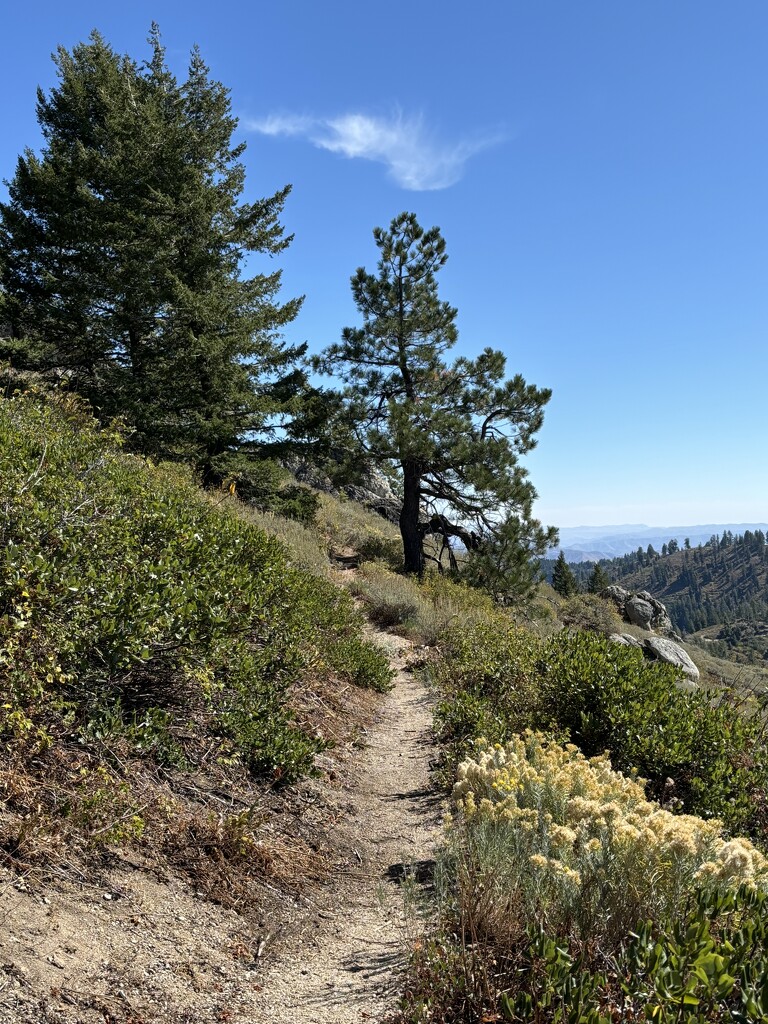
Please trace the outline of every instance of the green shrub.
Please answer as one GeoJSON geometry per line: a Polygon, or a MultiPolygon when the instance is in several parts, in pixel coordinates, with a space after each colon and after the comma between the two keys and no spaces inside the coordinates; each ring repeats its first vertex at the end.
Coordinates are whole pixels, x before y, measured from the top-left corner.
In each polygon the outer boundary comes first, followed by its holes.
{"type": "Polygon", "coordinates": [[[435,713],[436,733],[444,748],[445,769],[452,777],[453,769],[479,735],[492,742],[501,741],[517,730],[532,723],[538,701],[538,665],[543,642],[530,632],[515,626],[502,613],[495,613],[467,626],[456,626],[444,636],[438,661],[428,666],[427,674],[439,697],[435,713]]]}
{"type": "Polygon", "coordinates": [[[282,545],[228,508],[229,498],[203,496],[185,470],[170,466],[155,468],[122,452],[118,434],[99,431],[75,398],[25,395],[0,401],[0,496],[5,514],[0,531],[0,665],[2,669],[0,729],[9,737],[45,745],[63,731],[87,741],[109,729],[126,737],[139,751],[184,760],[169,732],[193,719],[221,739],[223,756],[240,758],[253,769],[287,779],[309,769],[321,742],[303,734],[294,724],[286,701],[290,689],[317,673],[334,672],[360,685],[385,686],[389,671],[384,657],[362,640],[362,621],[349,596],[328,582],[289,566],[282,545]]]}
{"type": "Polygon", "coordinates": [[[705,691],[684,692],[675,685],[679,677],[674,667],[645,661],[640,651],[613,643],[592,633],[562,633],[549,639],[540,662],[540,704],[535,723],[539,727],[566,731],[588,756],[608,750],[618,770],[635,769],[649,781],[651,794],[691,813],[722,818],[729,827],[757,833],[764,827],[758,817],[768,785],[768,754],[759,717],[744,714],[724,690],[715,702],[705,691]]]}
{"type": "Polygon", "coordinates": [[[577,594],[564,600],[559,611],[559,616],[563,623],[571,629],[580,630],[587,630],[603,634],[620,633],[625,627],[612,602],[593,594],[577,594]]]}
{"type": "Polygon", "coordinates": [[[277,492],[268,509],[281,516],[306,524],[314,523],[319,506],[319,496],[309,488],[299,485],[289,485],[283,487],[277,492]]]}
{"type": "Polygon", "coordinates": [[[242,500],[263,512],[267,512],[308,525],[314,523],[320,504],[319,495],[308,487],[291,482],[293,478],[289,472],[274,462],[267,460],[258,461],[244,456],[226,458],[220,472],[224,481],[235,489],[242,500]]]}
{"type": "Polygon", "coordinates": [[[698,1024],[727,1021],[757,1024],[768,1019],[768,900],[765,893],[745,887],[730,893],[700,892],[681,908],[680,915],[668,915],[660,922],[647,921],[639,925],[606,969],[594,952],[582,946],[572,951],[569,944],[534,928],[529,929],[530,944],[518,974],[524,984],[501,994],[499,1010],[506,1021],[544,1021],[565,1020],[580,1024],[611,1024],[616,1020],[649,1020],[664,1024],[682,1021],[698,1024]]]}
{"type": "Polygon", "coordinates": [[[679,675],[673,667],[644,660],[642,653],[588,632],[562,632],[543,640],[497,616],[465,629],[452,629],[441,645],[441,658],[427,670],[440,695],[435,718],[449,771],[469,748],[472,740],[481,735],[495,743],[529,727],[569,737],[589,756],[609,751],[615,766],[622,771],[637,770],[649,783],[649,793],[675,808],[707,817],[721,817],[730,828],[759,836],[765,834],[768,796],[768,756],[761,716],[728,690],[684,692],[677,685],[679,675]]]}

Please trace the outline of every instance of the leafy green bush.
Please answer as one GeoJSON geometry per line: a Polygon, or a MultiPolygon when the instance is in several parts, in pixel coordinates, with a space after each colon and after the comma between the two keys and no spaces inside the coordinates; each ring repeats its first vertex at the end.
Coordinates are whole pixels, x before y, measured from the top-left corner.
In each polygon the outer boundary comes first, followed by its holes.
{"type": "Polygon", "coordinates": [[[361,640],[362,621],[349,596],[325,581],[288,566],[283,546],[228,509],[226,501],[202,495],[186,472],[174,467],[155,468],[122,453],[118,434],[99,431],[75,398],[25,395],[0,402],[0,495],[5,513],[0,533],[0,665],[2,677],[0,728],[7,735],[45,745],[61,732],[87,739],[94,728],[120,730],[141,748],[140,737],[153,734],[153,750],[162,731],[183,730],[192,718],[220,739],[222,756],[241,759],[254,769],[286,779],[308,769],[322,742],[299,732],[287,707],[287,692],[312,673],[335,672],[360,685],[386,686],[390,674],[384,657],[361,640]]]}
{"type": "Polygon", "coordinates": [[[521,1024],[613,1024],[617,1021],[654,1021],[660,1024],[763,1024],[768,1018],[768,896],[747,886],[731,892],[698,891],[677,913],[655,922],[643,921],[613,953],[547,932],[534,922],[514,947],[505,948],[463,941],[459,935],[447,933],[433,938],[417,950],[406,983],[400,1021],[440,1024],[445,1021],[507,1020],[521,1024]]]}
{"type": "MultiPolygon", "coordinates": [[[[737,829],[765,841],[768,798],[768,757],[760,707],[726,690],[683,692],[674,668],[644,661],[641,653],[591,633],[563,632],[545,639],[514,628],[499,615],[449,632],[427,671],[439,694],[436,719],[449,771],[481,735],[477,764],[468,761],[456,793],[460,815],[449,825],[449,839],[436,871],[439,930],[416,950],[402,1008],[402,1021],[425,1022],[495,1020],[605,1024],[619,1020],[763,1022],[767,1020],[765,859],[747,840],[727,839],[737,829]],[[531,727],[574,742],[547,777],[533,763],[513,772],[504,742],[531,727]],[[592,772],[606,774],[605,750],[617,768],[649,779],[648,791],[665,804],[651,806],[638,783],[629,777],[601,801],[586,783],[592,772]],[[622,809],[627,793],[636,804],[622,809]],[[729,889],[746,877],[748,886],[729,889]]],[[[590,598],[571,603],[572,620],[595,626],[604,611],[590,598]]]]}
{"type": "Polygon", "coordinates": [[[733,892],[700,891],[678,915],[669,915],[660,922],[644,921],[617,952],[609,970],[583,945],[572,952],[568,944],[534,928],[529,929],[530,944],[519,973],[523,985],[501,994],[500,1003],[503,1019],[514,1021],[544,1021],[567,1020],[579,1024],[611,1024],[616,1020],[649,1020],[664,1024],[682,1021],[698,1024],[727,1021],[758,1024],[768,1019],[768,896],[748,886],[733,892]]]}
{"type": "Polygon", "coordinates": [[[684,692],[676,685],[679,677],[674,667],[646,661],[640,652],[588,632],[561,632],[545,640],[513,627],[500,616],[466,628],[452,630],[441,647],[441,659],[427,670],[440,695],[435,718],[450,771],[478,735],[499,742],[529,727],[571,738],[588,756],[608,751],[618,770],[636,770],[649,782],[649,793],[672,807],[707,817],[721,817],[728,827],[758,836],[765,834],[768,797],[768,753],[761,716],[725,689],[714,696],[704,691],[684,692]]]}
{"type": "Polygon", "coordinates": [[[266,460],[258,461],[249,456],[226,456],[219,471],[219,478],[223,480],[225,487],[231,486],[243,501],[263,512],[267,512],[308,525],[314,523],[320,504],[320,496],[310,488],[294,482],[290,473],[274,461],[266,460]]]}
{"type": "Polygon", "coordinates": [[[440,658],[427,667],[428,678],[438,691],[439,698],[435,713],[436,732],[444,750],[445,768],[452,781],[453,770],[477,737],[482,736],[492,742],[502,741],[512,733],[531,724],[538,699],[538,670],[542,641],[529,631],[516,627],[503,614],[495,613],[467,626],[456,626],[445,635],[440,647],[440,658]]]}
{"type": "Polygon", "coordinates": [[[692,813],[723,819],[730,828],[746,829],[754,834],[762,830],[761,804],[768,787],[768,753],[759,716],[744,714],[723,691],[715,702],[705,691],[685,692],[676,687],[677,673],[673,667],[645,661],[640,651],[611,642],[593,633],[561,633],[549,640],[540,660],[540,702],[535,723],[538,727],[567,731],[574,742],[589,756],[608,750],[617,769],[627,771],[634,768],[649,781],[651,794],[692,813]]]}

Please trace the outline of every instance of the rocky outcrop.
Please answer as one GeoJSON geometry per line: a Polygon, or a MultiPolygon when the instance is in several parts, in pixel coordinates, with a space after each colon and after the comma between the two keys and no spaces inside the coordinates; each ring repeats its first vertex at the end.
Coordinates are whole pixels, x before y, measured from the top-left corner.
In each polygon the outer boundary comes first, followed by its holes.
{"type": "Polygon", "coordinates": [[[612,600],[616,605],[618,610],[622,612],[626,601],[631,595],[629,591],[617,585],[610,585],[603,590],[600,594],[601,598],[612,600]]]}
{"type": "Polygon", "coordinates": [[[370,468],[362,474],[359,483],[337,487],[328,475],[310,462],[294,458],[284,460],[285,467],[291,471],[299,482],[307,484],[317,490],[337,496],[341,493],[392,522],[398,522],[402,502],[398,498],[389,479],[375,467],[370,468]]]}
{"type": "Polygon", "coordinates": [[[677,667],[694,686],[700,678],[699,670],[685,650],[678,644],[669,639],[655,636],[644,639],[643,648],[645,655],[652,658],[677,667]]]}
{"type": "Polygon", "coordinates": [[[631,634],[625,633],[615,633],[609,635],[609,640],[616,643],[621,644],[625,646],[634,647],[642,649],[643,643],[631,634]]]}
{"type": "Polygon", "coordinates": [[[633,624],[648,630],[653,629],[652,625],[654,618],[654,607],[650,602],[637,595],[631,597],[626,601],[624,609],[624,614],[627,620],[633,624]]]}
{"type": "Polygon", "coordinates": [[[370,469],[361,485],[348,485],[343,488],[345,494],[352,500],[361,504],[392,522],[398,522],[402,503],[394,491],[388,478],[376,469],[370,469]]]}
{"type": "Polygon", "coordinates": [[[656,599],[647,591],[641,591],[633,593],[617,585],[612,585],[601,591],[601,597],[611,600],[616,606],[624,620],[646,630],[659,632],[669,635],[672,631],[672,624],[664,604],[656,599]]]}
{"type": "Polygon", "coordinates": [[[640,639],[629,633],[613,633],[608,638],[615,643],[640,649],[646,658],[663,662],[678,668],[685,678],[679,684],[682,688],[693,689],[697,687],[700,676],[699,670],[685,650],[678,644],[667,638],[652,636],[640,639]]]}
{"type": "Polygon", "coordinates": [[[677,667],[685,678],[679,685],[696,688],[700,675],[699,670],[684,649],[675,641],[681,639],[673,632],[671,621],[665,606],[647,591],[631,592],[617,585],[611,585],[603,590],[600,596],[613,602],[624,620],[648,632],[664,633],[664,636],[653,635],[640,639],[629,633],[614,633],[608,638],[613,642],[641,649],[646,658],[660,661],[677,667]]]}

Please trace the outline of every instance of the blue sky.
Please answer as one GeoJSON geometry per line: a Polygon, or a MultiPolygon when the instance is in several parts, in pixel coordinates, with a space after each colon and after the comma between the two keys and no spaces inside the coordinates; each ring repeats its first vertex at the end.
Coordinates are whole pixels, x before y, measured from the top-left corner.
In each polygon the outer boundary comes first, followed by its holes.
{"type": "Polygon", "coordinates": [[[295,1],[203,4],[137,0],[126,4],[39,2],[3,5],[0,51],[0,179],[12,176],[17,153],[40,142],[34,113],[35,89],[56,81],[50,54],[59,43],[69,48],[97,27],[116,49],[141,59],[150,22],[159,21],[171,66],[182,75],[191,44],[198,42],[214,76],[228,85],[247,145],[248,198],[293,185],[283,221],[296,240],[283,258],[285,296],[306,294],[304,309],[287,336],[317,351],[338,338],[342,326],[358,323],[348,281],[357,266],[376,264],[371,229],[410,209],[425,226],[440,225],[451,258],[440,276],[441,296],[459,308],[459,354],[472,354],[489,344],[506,352],[509,371],[554,391],[536,451],[527,459],[542,520],[560,526],[630,522],[654,525],[764,521],[768,518],[768,482],[764,452],[768,429],[768,131],[768,5],[762,0],[648,0],[628,4],[609,0],[482,0],[473,6],[454,0],[389,0],[388,4],[295,1]]]}

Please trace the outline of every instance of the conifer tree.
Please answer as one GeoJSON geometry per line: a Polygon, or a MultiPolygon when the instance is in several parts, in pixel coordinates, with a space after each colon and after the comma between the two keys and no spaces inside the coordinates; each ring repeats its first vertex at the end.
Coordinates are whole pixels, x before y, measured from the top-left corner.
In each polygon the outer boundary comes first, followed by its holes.
{"type": "Polygon", "coordinates": [[[552,583],[553,588],[561,597],[570,597],[578,592],[578,585],[573,572],[567,562],[563,551],[561,550],[553,568],[552,583]]]}
{"type": "Polygon", "coordinates": [[[341,343],[330,346],[315,362],[316,368],[333,374],[347,385],[344,395],[347,423],[363,459],[382,468],[396,479],[402,498],[399,520],[406,572],[421,574],[425,564],[425,537],[436,536],[451,563],[453,543],[460,541],[469,552],[473,582],[484,583],[499,596],[529,591],[536,572],[532,558],[555,542],[556,531],[543,528],[531,513],[536,493],[518,459],[532,448],[551,392],[528,385],[520,375],[505,381],[505,356],[487,347],[476,359],[458,358],[450,364],[445,357],[457,340],[456,309],[438,297],[436,275],[447,260],[445,242],[437,227],[425,231],[410,212],[393,219],[388,231],[377,227],[373,232],[379,255],[377,275],[359,267],[351,282],[354,299],[363,319],[362,326],[344,328],[341,343]]]}
{"type": "Polygon", "coordinates": [[[610,581],[603,567],[598,563],[596,563],[587,581],[587,591],[591,594],[599,594],[609,585],[610,581]]]}
{"type": "Polygon", "coordinates": [[[102,420],[121,415],[133,429],[132,445],[148,453],[193,461],[208,478],[222,472],[235,454],[254,449],[254,432],[269,430],[273,416],[289,409],[303,378],[292,366],[298,352],[280,344],[275,332],[295,317],[301,300],[277,302],[281,272],[240,276],[245,254],[279,254],[289,243],[278,220],[289,188],[252,204],[240,201],[244,186],[243,145],[231,142],[236,126],[226,88],[212,79],[197,49],[192,52],[186,81],[180,83],[168,69],[156,25],[152,26],[150,59],[142,64],[114,52],[97,32],[70,52],[61,47],[55,57],[59,80],[48,96],[38,89],[37,114],[45,142],[40,155],[26,149],[9,184],[9,202],[0,204],[0,322],[11,337],[1,347],[14,364],[56,377],[87,397],[102,420]]]}

